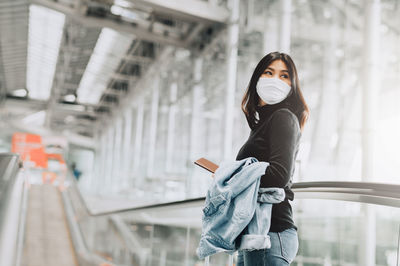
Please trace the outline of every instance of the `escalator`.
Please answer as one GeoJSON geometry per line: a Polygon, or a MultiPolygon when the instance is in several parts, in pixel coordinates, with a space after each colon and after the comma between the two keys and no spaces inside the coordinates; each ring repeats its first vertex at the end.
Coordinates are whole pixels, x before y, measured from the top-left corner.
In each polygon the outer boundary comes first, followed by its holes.
{"type": "MultiPolygon", "coordinates": [[[[33,178],[40,170],[31,171],[21,168],[18,155],[9,153],[1,153],[0,158],[0,266],[48,266],[107,265],[107,259],[95,255],[82,248],[82,239],[77,238],[77,225],[75,214],[68,210],[62,190],[66,188],[60,185],[59,180],[52,184],[44,182],[39,182],[33,178]]],[[[67,180],[65,185],[77,185],[67,180]]]]}
{"type": "Polygon", "coordinates": [[[62,201],[61,194],[56,186],[49,184],[38,185],[36,184],[29,187],[26,221],[24,248],[22,256],[22,266],[48,266],[46,265],[69,266],[78,265],[76,259],[75,254],[69,232],[62,201]]]}
{"type": "MultiPolygon", "coordinates": [[[[19,226],[15,236],[16,242],[14,248],[13,263],[0,265],[26,265],[49,265],[148,266],[234,265],[237,257],[222,253],[213,256],[207,261],[200,261],[195,253],[201,232],[201,216],[204,197],[160,204],[93,212],[87,206],[73,178],[69,176],[66,182],[66,189],[61,191],[51,185],[33,185],[29,188],[21,187],[20,191],[29,191],[29,199],[25,208],[22,200],[17,200],[21,215],[10,217],[1,216],[2,229],[6,220],[20,221],[25,219],[25,226],[19,226]],[[43,259],[41,264],[34,262],[35,255],[38,261],[46,257],[48,264],[43,259]],[[52,250],[54,254],[48,255],[44,253],[52,250]],[[45,236],[46,229],[51,236],[45,236]],[[62,254],[56,251],[59,246],[62,254]],[[50,222],[52,217],[57,222],[50,222]],[[41,219],[48,220],[46,224],[41,219]]],[[[298,232],[300,244],[298,255],[292,264],[301,266],[366,265],[390,266],[399,265],[400,201],[400,185],[353,182],[304,182],[294,184],[293,189],[297,197],[293,205],[295,221],[299,228],[298,232]]],[[[8,167],[8,172],[15,175],[15,171],[8,167]]],[[[1,188],[0,198],[6,196],[1,188]]],[[[5,246],[0,246],[1,255],[5,246]]]]}

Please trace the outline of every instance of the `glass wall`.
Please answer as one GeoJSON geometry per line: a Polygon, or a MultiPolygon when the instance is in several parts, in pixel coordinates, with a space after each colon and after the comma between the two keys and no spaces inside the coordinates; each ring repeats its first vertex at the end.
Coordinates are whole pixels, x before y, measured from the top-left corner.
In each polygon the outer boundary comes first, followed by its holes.
{"type": "Polygon", "coordinates": [[[298,231],[300,241],[299,250],[295,265],[396,265],[399,236],[399,230],[398,209],[390,207],[328,200],[319,200],[305,199],[303,200],[297,200],[295,206],[296,211],[295,216],[297,221],[298,231]],[[366,246],[371,245],[373,248],[371,253],[366,253],[366,246]],[[364,261],[371,258],[374,264],[369,264],[364,261]]]}
{"type": "Polygon", "coordinates": [[[70,146],[68,152],[66,160],[69,168],[70,167],[73,174],[75,178],[78,182],[80,188],[85,192],[91,192],[92,185],[95,183],[94,178],[95,178],[94,173],[94,151],[92,150],[86,149],[79,147],[74,146],[70,146]]]}
{"type": "Polygon", "coordinates": [[[227,159],[234,159],[239,149],[248,137],[249,129],[239,105],[253,70],[264,54],[276,50],[288,52],[297,64],[302,91],[310,108],[310,118],[303,131],[300,149],[297,159],[297,173],[294,181],[329,180],[373,181],[377,182],[398,183],[400,162],[397,156],[400,110],[396,101],[400,93],[399,82],[400,77],[399,46],[400,25],[396,19],[400,14],[399,2],[392,0],[372,1],[242,0],[240,4],[238,24],[233,23],[220,33],[212,43],[196,54],[192,50],[176,49],[170,53],[168,59],[159,63],[156,71],[132,89],[137,93],[137,99],[121,113],[123,128],[129,127],[131,149],[119,148],[117,138],[124,138],[124,134],[117,135],[117,122],[110,123],[107,130],[99,129],[96,165],[102,165],[103,170],[96,179],[102,195],[127,197],[145,202],[154,201],[176,200],[204,195],[211,178],[209,173],[194,166],[193,161],[200,157],[205,157],[217,163],[227,159]],[[238,44],[232,46],[227,42],[230,27],[239,26],[238,44]],[[227,80],[236,80],[234,107],[229,110],[229,91],[227,80]],[[229,74],[227,67],[228,62],[237,64],[236,74],[229,74]],[[237,47],[237,60],[228,57],[227,50],[237,47]],[[230,154],[224,154],[226,139],[232,139],[230,154]],[[120,168],[121,159],[126,170],[121,174],[111,171],[114,167],[120,168]],[[227,119],[233,119],[233,131],[225,128],[227,119]],[[132,117],[127,119],[123,112],[130,112],[132,117]]]}
{"type": "MultiPolygon", "coordinates": [[[[295,217],[297,221],[299,240],[299,251],[292,265],[301,266],[317,266],[364,265],[393,266],[397,265],[400,215],[398,208],[385,206],[343,201],[314,199],[301,199],[295,203],[295,217]]],[[[89,217],[79,214],[79,223],[90,251],[119,265],[140,265],[144,266],[157,265],[205,265],[203,260],[199,260],[196,253],[201,233],[201,207],[177,206],[145,210],[106,217],[89,217]]],[[[228,254],[220,253],[210,257],[211,265],[228,265],[228,254]]],[[[234,264],[237,259],[234,255],[234,264]]]]}

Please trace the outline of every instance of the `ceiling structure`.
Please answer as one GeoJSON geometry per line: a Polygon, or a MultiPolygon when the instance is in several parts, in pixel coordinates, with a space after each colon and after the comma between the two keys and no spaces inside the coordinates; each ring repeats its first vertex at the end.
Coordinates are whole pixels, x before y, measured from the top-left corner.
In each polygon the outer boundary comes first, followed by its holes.
{"type": "MultiPolygon", "coordinates": [[[[18,127],[20,121],[62,132],[69,131],[81,136],[92,137],[95,124],[110,113],[119,110],[121,100],[135,89],[166,46],[181,48],[197,51],[206,50],[221,39],[229,17],[226,0],[20,0],[0,0],[0,122],[18,127]]],[[[321,65],[324,47],[332,41],[327,31],[338,27],[341,33],[335,56],[345,62],[345,54],[359,55],[362,51],[363,37],[362,2],[353,0],[325,1],[293,0],[293,12],[296,22],[292,27],[292,47],[299,51],[296,55],[299,62],[306,62],[311,50],[314,67],[321,65]]],[[[262,34],[265,30],[265,14],[276,17],[279,0],[242,0],[239,59],[249,61],[249,54],[255,53],[253,60],[258,60],[259,55],[254,52],[262,50],[262,34]]],[[[399,35],[396,20],[399,0],[387,0],[382,2],[382,30],[393,32],[395,37],[399,35]]],[[[314,110],[323,105],[319,99],[320,90],[309,93],[310,107],[314,110]]],[[[312,84],[319,81],[311,72],[303,71],[303,80],[312,88],[312,84]]],[[[218,48],[218,62],[224,62],[224,47],[218,48]]],[[[219,73],[209,73],[218,77],[213,84],[222,84],[219,73]]],[[[214,94],[223,90],[212,90],[214,94]]],[[[209,99],[219,100],[218,96],[209,99]]]]}
{"type": "Polygon", "coordinates": [[[177,0],[167,1],[157,0],[0,0],[0,100],[2,120],[16,126],[24,121],[60,132],[67,130],[81,136],[92,137],[94,133],[92,125],[117,108],[121,98],[134,88],[136,84],[146,72],[147,68],[155,61],[164,47],[170,46],[195,50],[201,50],[212,35],[223,29],[229,15],[225,1],[177,0]]]}

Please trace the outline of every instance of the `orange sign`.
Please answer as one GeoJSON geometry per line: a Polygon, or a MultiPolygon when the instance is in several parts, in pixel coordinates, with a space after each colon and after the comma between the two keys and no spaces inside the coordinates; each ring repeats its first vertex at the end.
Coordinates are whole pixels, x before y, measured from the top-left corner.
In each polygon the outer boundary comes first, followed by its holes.
{"type": "Polygon", "coordinates": [[[12,152],[19,154],[24,161],[28,160],[36,163],[36,167],[47,168],[47,157],[45,153],[44,146],[43,147],[41,136],[32,134],[24,133],[14,133],[12,139],[12,152]]]}

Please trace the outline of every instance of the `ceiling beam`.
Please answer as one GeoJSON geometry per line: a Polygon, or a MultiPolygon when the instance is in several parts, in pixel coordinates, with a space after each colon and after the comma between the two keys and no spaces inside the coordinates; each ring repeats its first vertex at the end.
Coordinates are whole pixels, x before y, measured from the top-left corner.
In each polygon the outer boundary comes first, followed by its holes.
{"type": "Polygon", "coordinates": [[[54,112],[56,113],[63,112],[67,114],[76,115],[84,115],[95,116],[97,115],[95,111],[90,109],[94,109],[87,106],[80,104],[73,104],[57,103],[55,106],[54,112]]]}
{"type": "MultiPolygon", "coordinates": [[[[56,103],[54,107],[54,112],[58,113],[61,112],[72,115],[86,115],[95,116],[99,115],[93,110],[98,107],[98,105],[94,105],[72,104],[56,103]]],[[[46,101],[37,100],[24,98],[20,98],[20,99],[12,97],[13,98],[7,97],[5,104],[5,108],[10,107],[16,107],[27,108],[37,110],[44,110],[48,108],[48,102],[46,101]]]]}
{"type": "Polygon", "coordinates": [[[119,96],[123,96],[127,94],[127,92],[125,91],[120,91],[113,89],[105,89],[107,90],[103,91],[103,94],[110,95],[119,96]]]}
{"type": "Polygon", "coordinates": [[[101,18],[86,16],[78,12],[74,9],[61,4],[51,0],[30,0],[32,4],[36,4],[55,10],[64,14],[69,18],[78,22],[88,27],[97,28],[101,28],[105,27],[113,29],[119,32],[121,32],[134,35],[138,39],[170,45],[176,46],[177,47],[186,48],[183,40],[176,38],[154,33],[146,29],[135,26],[127,22],[121,21],[114,21],[107,18],[101,18]]]}
{"type": "Polygon", "coordinates": [[[167,14],[176,17],[192,21],[203,23],[227,23],[229,17],[229,13],[228,9],[223,7],[212,4],[206,1],[194,0],[167,0],[169,1],[161,0],[129,0],[134,4],[140,4],[144,5],[149,6],[157,13],[167,14]]]}
{"type": "Polygon", "coordinates": [[[20,0],[22,1],[13,0],[15,1],[7,2],[0,2],[0,7],[1,9],[11,7],[13,8],[19,5],[23,5],[22,6],[26,5],[26,0],[20,0]]]}
{"type": "Polygon", "coordinates": [[[204,30],[204,26],[201,24],[197,24],[190,32],[185,41],[185,43],[188,47],[192,41],[198,36],[199,36],[200,33],[203,28],[204,30]]]}
{"type": "Polygon", "coordinates": [[[124,81],[128,82],[131,81],[135,81],[137,78],[134,76],[126,74],[118,73],[113,73],[111,77],[113,79],[120,81],[124,81]]]}
{"type": "MultiPolygon", "coordinates": [[[[130,75],[126,74],[118,73],[113,73],[110,79],[115,79],[115,80],[128,82],[130,81],[134,81],[138,78],[135,76],[130,75]]],[[[84,75],[86,69],[75,69],[74,72],[75,74],[84,75]]],[[[75,84],[67,83],[67,84],[66,88],[67,86],[68,88],[72,87],[71,85],[77,86],[75,87],[78,88],[79,84],[75,84]]],[[[123,58],[124,61],[127,58],[123,58]]]]}
{"type": "Polygon", "coordinates": [[[145,64],[153,62],[154,58],[147,57],[143,56],[139,56],[130,54],[123,58],[123,60],[126,60],[132,63],[136,63],[135,62],[139,63],[143,63],[145,64]]]}
{"type": "MultiPolygon", "coordinates": [[[[352,25],[358,29],[362,29],[364,25],[364,23],[363,16],[359,16],[358,10],[354,10],[347,2],[347,1],[342,0],[340,1],[332,1],[331,4],[336,8],[342,12],[345,16],[352,24],[352,25]]],[[[400,34],[400,31],[399,31],[397,26],[392,23],[387,17],[382,16],[381,19],[381,23],[384,24],[391,30],[397,34],[400,34]]]]}
{"type": "MultiPolygon", "coordinates": [[[[48,128],[40,126],[35,125],[33,126],[29,124],[25,124],[21,121],[9,121],[9,126],[15,131],[17,130],[41,135],[42,136],[49,136],[60,135],[60,132],[56,132],[48,128]]],[[[69,131],[70,130],[66,130],[61,134],[68,139],[69,144],[72,144],[90,149],[94,149],[96,146],[94,139],[69,131]]]]}
{"type": "Polygon", "coordinates": [[[21,98],[7,97],[6,101],[5,102],[5,106],[7,109],[7,106],[12,107],[20,107],[24,108],[35,109],[39,110],[46,109],[47,105],[47,102],[45,101],[31,99],[21,98]]]}
{"type": "Polygon", "coordinates": [[[122,110],[137,103],[144,93],[149,93],[151,90],[146,89],[148,88],[146,82],[154,78],[154,74],[163,66],[167,65],[171,59],[174,51],[173,47],[165,47],[160,53],[157,57],[142,76],[138,79],[136,84],[129,88],[127,95],[121,99],[120,105],[122,110]]]}

